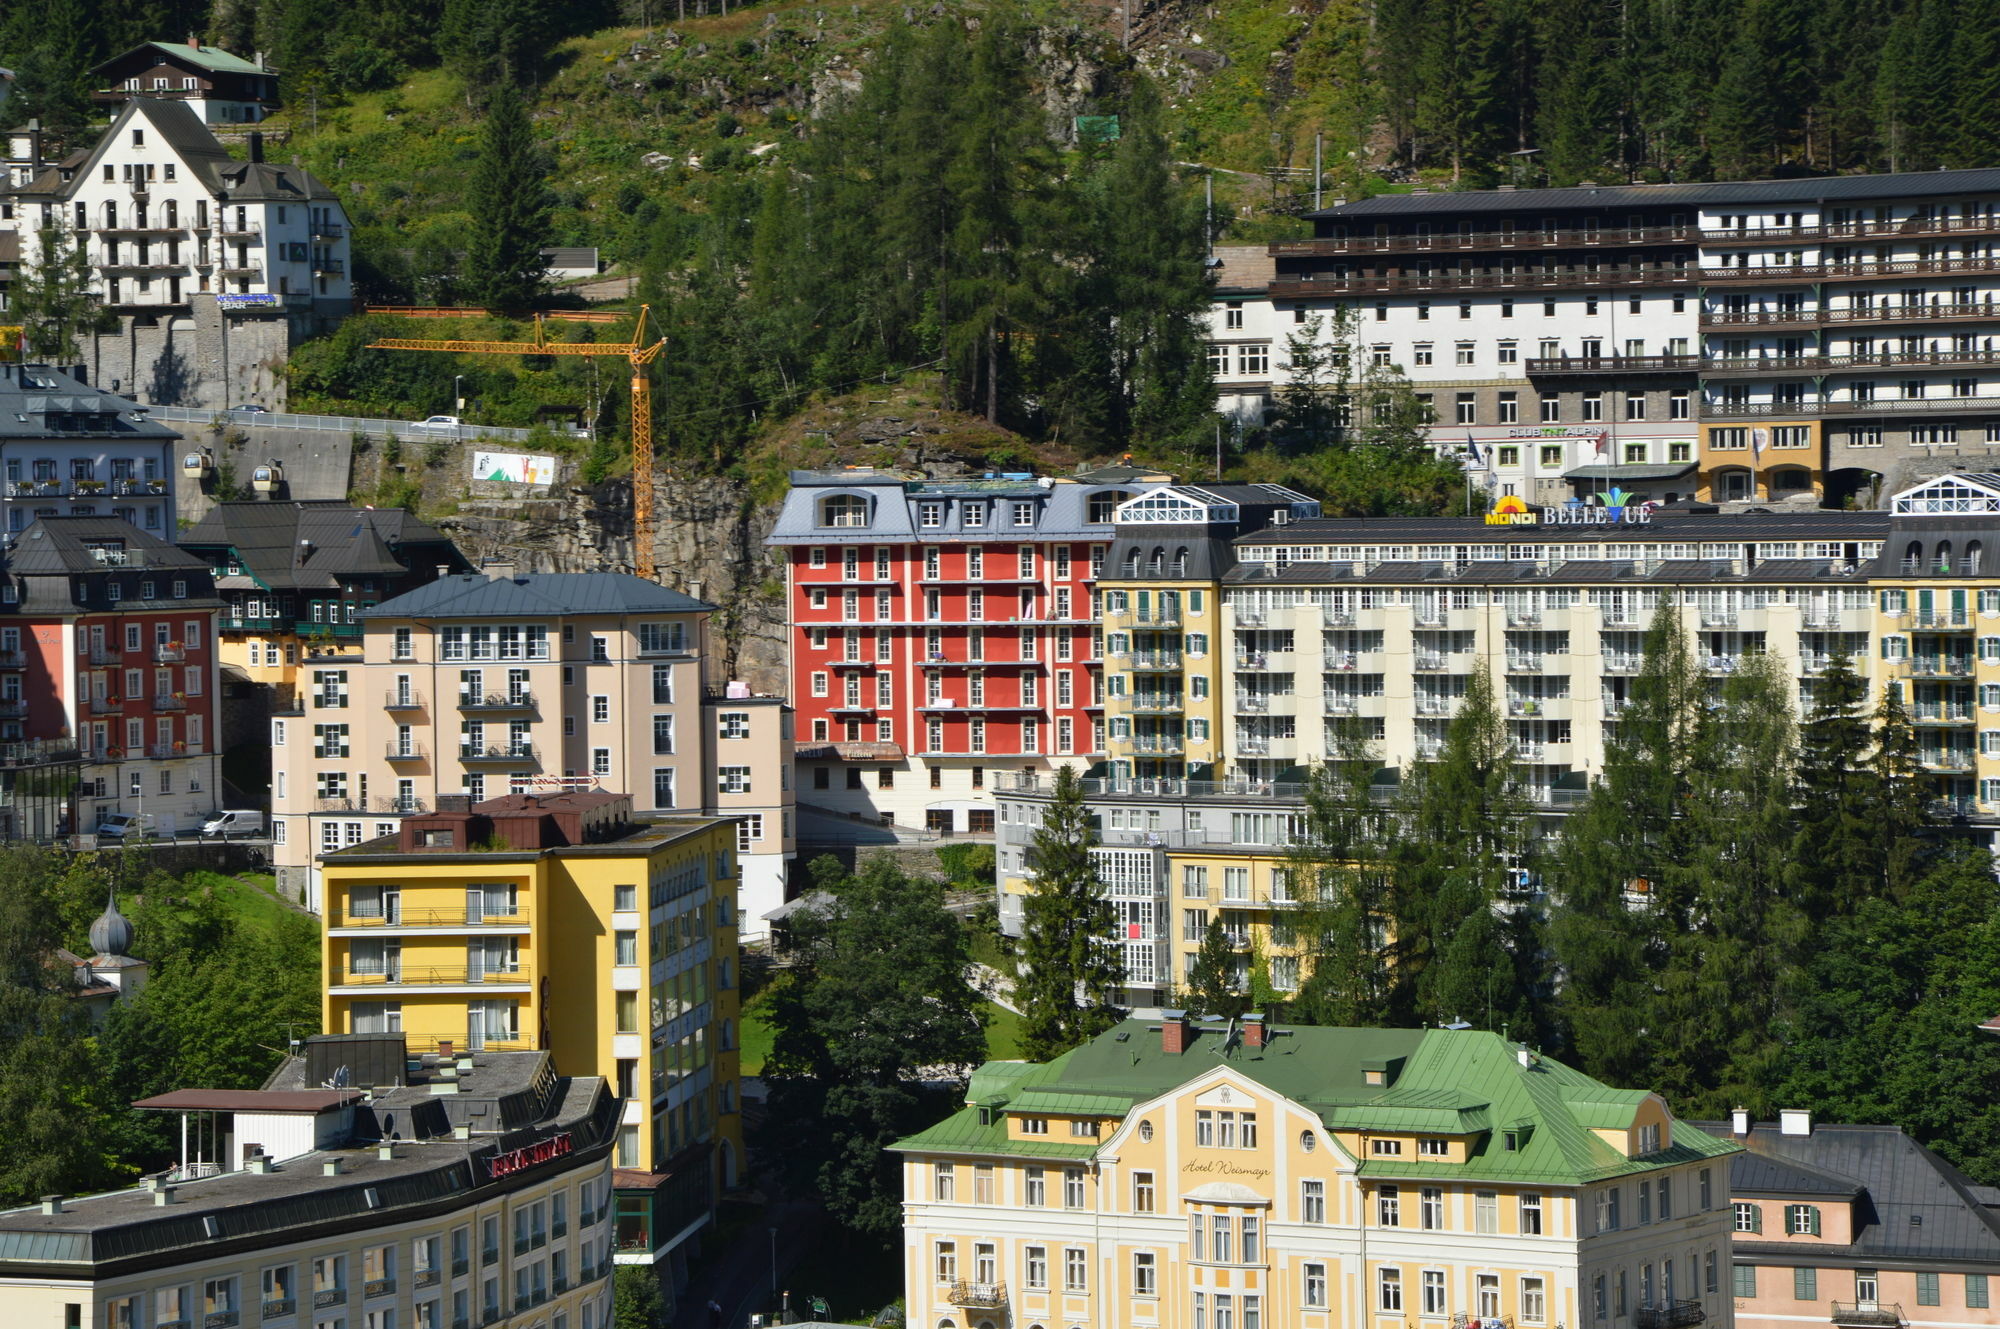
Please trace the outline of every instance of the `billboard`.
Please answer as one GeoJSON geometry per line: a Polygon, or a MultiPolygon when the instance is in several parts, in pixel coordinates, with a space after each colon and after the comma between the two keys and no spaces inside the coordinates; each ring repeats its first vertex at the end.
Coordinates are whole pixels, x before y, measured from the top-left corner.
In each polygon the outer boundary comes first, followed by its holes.
{"type": "Polygon", "coordinates": [[[556,462],[555,457],[527,454],[475,451],[472,462],[472,479],[479,480],[545,486],[555,484],[556,462]]]}

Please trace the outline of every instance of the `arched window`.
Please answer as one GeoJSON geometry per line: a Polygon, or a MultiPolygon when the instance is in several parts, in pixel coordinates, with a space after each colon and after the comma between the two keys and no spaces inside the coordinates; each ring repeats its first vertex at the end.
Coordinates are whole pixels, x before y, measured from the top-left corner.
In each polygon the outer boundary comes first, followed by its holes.
{"type": "Polygon", "coordinates": [[[1772,473],[1770,483],[1772,496],[1775,497],[1782,493],[1790,493],[1806,491],[1811,487],[1809,472],[1802,468],[1788,467],[1775,469],[1772,473]]]}
{"type": "Polygon", "coordinates": [[[1921,542],[1912,540],[1907,544],[1904,559],[1904,570],[1913,572],[1922,566],[1923,558],[1923,546],[1921,542]]]}
{"type": "Polygon", "coordinates": [[[1949,573],[1952,569],[1952,545],[1950,541],[1943,541],[1938,544],[1935,553],[1935,571],[1942,573],[1949,573]]]}
{"type": "Polygon", "coordinates": [[[1176,548],[1174,555],[1172,571],[1177,576],[1185,575],[1187,569],[1188,551],[1186,546],[1176,548]]]}
{"type": "Polygon", "coordinates": [[[1756,497],[1755,482],[1748,468],[1726,468],[1716,472],[1714,483],[1714,496],[1721,501],[1743,501],[1756,497]]]}
{"type": "Polygon", "coordinates": [[[103,212],[104,224],[106,228],[117,227],[117,206],[115,201],[106,201],[103,206],[103,212]]]}
{"type": "Polygon", "coordinates": [[[1165,552],[1164,547],[1155,547],[1151,552],[1148,562],[1148,569],[1150,573],[1157,575],[1163,572],[1165,567],[1165,552]]]}
{"type": "Polygon", "coordinates": [[[1983,554],[1983,545],[1981,541],[1973,540],[1968,542],[1961,569],[1964,572],[1969,574],[1979,572],[1983,554]]]}
{"type": "Polygon", "coordinates": [[[1125,573],[1128,578],[1136,577],[1140,571],[1141,555],[1138,549],[1134,548],[1128,551],[1125,561],[1125,573]]]}
{"type": "Polygon", "coordinates": [[[861,527],[866,525],[868,520],[868,503],[866,499],[855,495],[832,495],[821,500],[819,522],[820,527],[861,527]]]}

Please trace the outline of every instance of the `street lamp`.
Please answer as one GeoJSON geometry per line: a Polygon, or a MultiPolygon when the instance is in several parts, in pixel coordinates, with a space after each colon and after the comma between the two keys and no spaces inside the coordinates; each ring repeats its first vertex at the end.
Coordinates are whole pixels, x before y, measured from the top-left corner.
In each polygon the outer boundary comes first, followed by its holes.
{"type": "Polygon", "coordinates": [[[464,401],[461,387],[463,378],[463,374],[454,374],[454,396],[455,412],[462,415],[464,408],[464,401]]]}

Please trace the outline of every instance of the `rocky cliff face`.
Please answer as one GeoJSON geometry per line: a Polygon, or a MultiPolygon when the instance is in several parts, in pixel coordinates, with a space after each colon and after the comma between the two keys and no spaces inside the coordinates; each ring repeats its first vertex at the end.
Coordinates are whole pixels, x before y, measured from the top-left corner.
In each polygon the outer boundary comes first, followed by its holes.
{"type": "MultiPolygon", "coordinates": [[[[632,568],[633,507],[629,477],[589,487],[577,479],[574,459],[558,458],[558,484],[542,488],[470,480],[470,445],[434,445],[421,460],[386,460],[379,446],[356,456],[357,490],[365,498],[383,470],[399,471],[422,490],[419,508],[472,559],[507,559],[524,571],[572,572],[632,568]]],[[[662,581],[718,607],[713,624],[722,655],[717,677],[747,681],[759,692],[785,691],[784,561],[762,545],[776,517],[776,507],[754,503],[746,484],[715,476],[687,477],[663,470],[655,478],[655,550],[662,581]]]]}

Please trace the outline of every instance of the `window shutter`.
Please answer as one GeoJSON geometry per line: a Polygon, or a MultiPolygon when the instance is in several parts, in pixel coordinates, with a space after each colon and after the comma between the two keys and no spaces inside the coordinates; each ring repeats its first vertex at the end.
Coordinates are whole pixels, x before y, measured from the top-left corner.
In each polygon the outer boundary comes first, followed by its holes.
{"type": "Polygon", "coordinates": [[[1755,1233],[1762,1233],[1762,1216],[1761,1205],[1753,1204],[1750,1207],[1750,1232],[1755,1233]]]}
{"type": "Polygon", "coordinates": [[[1821,1235],[1821,1212],[1818,1206],[1809,1206],[1807,1210],[1809,1221],[1809,1229],[1811,1234],[1816,1236],[1821,1235]]]}

